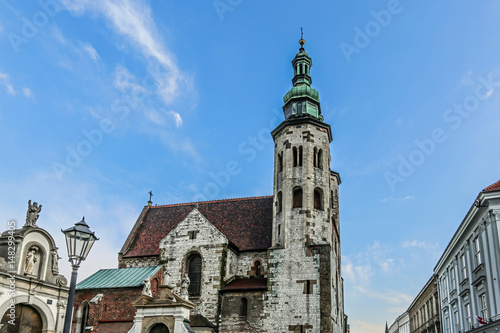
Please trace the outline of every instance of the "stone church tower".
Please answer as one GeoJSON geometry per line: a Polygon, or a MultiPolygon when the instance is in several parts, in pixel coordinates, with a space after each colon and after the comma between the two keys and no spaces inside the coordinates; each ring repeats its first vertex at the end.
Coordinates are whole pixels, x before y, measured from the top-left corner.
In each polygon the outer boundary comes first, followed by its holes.
{"type": "Polygon", "coordinates": [[[285,119],[272,133],[275,144],[273,227],[272,246],[269,250],[269,263],[268,298],[266,307],[270,332],[340,332],[343,325],[343,285],[340,273],[340,236],[338,212],[338,186],[340,182],[339,174],[330,170],[330,144],[332,137],[330,125],[323,122],[318,92],[312,88],[310,72],[312,61],[304,48],[305,41],[301,38],[300,43],[301,47],[292,62],[294,71],[293,86],[285,96],[283,108],[285,119]]]}
{"type": "MultiPolygon", "coordinates": [[[[312,89],[310,71],[313,62],[304,49],[305,40],[301,39],[299,51],[292,62],[294,71],[293,86],[284,97],[284,121],[271,133],[275,143],[275,151],[273,195],[160,205],[147,203],[119,253],[119,268],[106,273],[132,277],[142,272],[136,283],[124,295],[122,288],[104,289],[109,281],[101,278],[100,271],[79,284],[77,296],[79,308],[91,304],[89,309],[101,317],[89,318],[88,326],[101,327],[96,332],[127,331],[147,312],[135,312],[134,304],[142,304],[138,297],[145,277],[151,275],[151,292],[157,305],[164,304],[165,310],[157,309],[164,315],[171,305],[162,302],[162,290],[170,290],[189,299],[182,317],[190,320],[190,326],[195,332],[216,333],[343,333],[346,327],[343,303],[343,282],[341,276],[340,236],[338,206],[339,174],[330,170],[330,144],[332,140],[331,127],[323,121],[318,91],[312,89]],[[117,317],[112,311],[100,313],[107,306],[121,311],[117,317]],[[91,303],[96,296],[100,299],[99,304],[91,303]],[[92,283],[94,279],[99,281],[99,289],[92,283]],[[117,294],[122,294],[119,302],[114,300],[117,294]],[[190,285],[182,287],[186,280],[190,285]]],[[[141,325],[148,331],[161,323],[150,318],[141,325]]],[[[171,325],[175,316],[162,324],[171,325]]],[[[84,327],[84,320],[80,317],[80,325],[84,327]]]]}

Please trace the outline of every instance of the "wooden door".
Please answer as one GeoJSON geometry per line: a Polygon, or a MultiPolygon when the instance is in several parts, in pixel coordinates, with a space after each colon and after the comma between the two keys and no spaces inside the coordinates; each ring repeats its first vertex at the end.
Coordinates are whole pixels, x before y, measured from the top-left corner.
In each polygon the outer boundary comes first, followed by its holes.
{"type": "Polygon", "coordinates": [[[42,333],[43,325],[41,317],[39,313],[32,307],[28,305],[23,304],[19,304],[15,306],[15,316],[14,325],[10,324],[9,322],[11,319],[9,315],[9,310],[5,313],[1,321],[2,326],[0,329],[0,333],[42,333]]]}

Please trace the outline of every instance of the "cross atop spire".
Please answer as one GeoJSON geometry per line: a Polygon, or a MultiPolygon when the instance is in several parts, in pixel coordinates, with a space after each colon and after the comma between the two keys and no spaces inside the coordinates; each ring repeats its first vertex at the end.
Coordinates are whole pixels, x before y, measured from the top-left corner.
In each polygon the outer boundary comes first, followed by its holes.
{"type": "Polygon", "coordinates": [[[299,43],[301,46],[300,51],[304,52],[302,51],[304,51],[303,45],[304,47],[305,41],[303,38],[303,29],[301,26],[301,40],[300,38],[299,43]]]}
{"type": "Polygon", "coordinates": [[[152,204],[152,200],[151,200],[153,195],[152,191],[149,191],[148,193],[150,196],[148,203],[148,206],[151,206],[152,204]]]}

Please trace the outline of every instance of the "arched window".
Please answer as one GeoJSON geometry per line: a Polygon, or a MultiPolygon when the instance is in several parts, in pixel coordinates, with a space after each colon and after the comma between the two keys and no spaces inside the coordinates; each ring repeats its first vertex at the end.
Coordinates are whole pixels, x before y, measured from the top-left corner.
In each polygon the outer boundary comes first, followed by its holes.
{"type": "Polygon", "coordinates": [[[317,167],[318,165],[318,161],[317,156],[318,158],[318,152],[316,147],[314,147],[313,154],[313,167],[317,167]]]}
{"type": "Polygon", "coordinates": [[[293,147],[293,167],[302,166],[302,160],[303,150],[302,146],[297,147],[293,147]]]}
{"type": "Polygon", "coordinates": [[[314,208],[316,209],[323,210],[323,193],[321,189],[316,188],[314,191],[314,208]]]}
{"type": "Polygon", "coordinates": [[[255,266],[255,272],[256,270],[255,276],[257,277],[261,277],[262,273],[261,275],[262,266],[261,268],[262,265],[260,261],[261,260],[257,260],[257,262],[256,260],[254,264],[255,266]]]}
{"type": "Polygon", "coordinates": [[[188,276],[190,280],[190,283],[188,288],[188,292],[190,296],[196,296],[200,295],[201,285],[202,262],[201,257],[198,253],[196,253],[189,256],[187,263],[188,272],[188,276]]]}
{"type": "Polygon", "coordinates": [[[278,192],[277,197],[277,213],[280,213],[282,210],[282,192],[280,192],[282,191],[278,192]]]}
{"type": "Polygon", "coordinates": [[[82,313],[80,329],[78,333],[85,333],[85,329],[88,325],[89,309],[89,305],[86,301],[83,305],[82,309],[82,313]]]}
{"type": "Polygon", "coordinates": [[[293,191],[293,208],[300,208],[302,207],[303,193],[302,188],[298,187],[295,187],[293,191]]]}
{"type": "Polygon", "coordinates": [[[240,309],[240,316],[244,316],[245,317],[247,316],[248,308],[248,302],[247,298],[243,297],[241,300],[240,309]]]}

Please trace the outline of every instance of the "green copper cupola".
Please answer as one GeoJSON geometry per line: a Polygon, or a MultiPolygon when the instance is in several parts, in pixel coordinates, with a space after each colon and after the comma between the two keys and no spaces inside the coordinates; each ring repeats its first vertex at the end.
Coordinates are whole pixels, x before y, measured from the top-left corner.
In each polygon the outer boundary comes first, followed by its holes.
{"type": "Polygon", "coordinates": [[[321,113],[319,95],[318,91],[312,88],[311,87],[312,80],[310,74],[310,70],[312,66],[312,61],[304,48],[305,40],[301,38],[299,42],[301,47],[292,62],[292,65],[294,69],[294,76],[292,80],[293,86],[284,97],[284,102],[283,111],[286,119],[298,117],[312,117],[321,121],[323,120],[321,113]]]}

